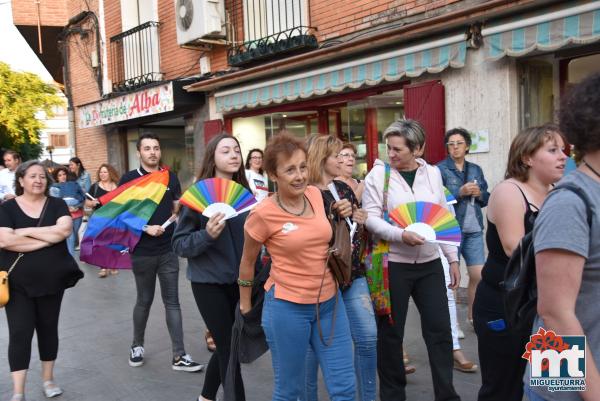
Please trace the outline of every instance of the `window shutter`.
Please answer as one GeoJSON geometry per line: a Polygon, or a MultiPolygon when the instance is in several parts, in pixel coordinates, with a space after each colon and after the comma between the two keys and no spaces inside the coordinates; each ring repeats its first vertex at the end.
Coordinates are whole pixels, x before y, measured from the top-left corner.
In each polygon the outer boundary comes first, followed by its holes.
{"type": "Polygon", "coordinates": [[[443,84],[439,81],[429,81],[427,82],[404,86],[404,98],[405,118],[417,120],[424,127],[426,134],[425,160],[431,164],[435,164],[442,160],[446,157],[446,151],[444,142],[445,128],[445,93],[443,84]]]}
{"type": "Polygon", "coordinates": [[[204,121],[204,143],[207,144],[211,139],[219,134],[223,131],[223,123],[221,119],[217,119],[213,120],[208,120],[204,121]]]}

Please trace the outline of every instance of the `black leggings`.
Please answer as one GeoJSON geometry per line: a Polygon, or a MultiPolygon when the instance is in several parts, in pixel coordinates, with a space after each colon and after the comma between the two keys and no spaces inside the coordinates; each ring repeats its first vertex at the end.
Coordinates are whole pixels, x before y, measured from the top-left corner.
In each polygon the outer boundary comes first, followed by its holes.
{"type": "MultiPolygon", "coordinates": [[[[237,284],[214,284],[192,283],[192,289],[195,300],[203,319],[211,333],[217,349],[210,359],[207,367],[202,395],[205,398],[214,400],[219,387],[225,380],[230,355],[231,333],[235,317],[235,309],[239,300],[239,288],[237,284]]],[[[236,385],[235,392],[237,401],[245,401],[245,395],[239,363],[236,367],[236,385]]]]}
{"type": "Polygon", "coordinates": [[[54,361],[57,356],[59,340],[58,335],[58,324],[61,304],[63,296],[63,291],[56,294],[39,297],[30,297],[18,291],[13,290],[10,294],[10,300],[6,307],[9,335],[8,357],[11,372],[28,369],[31,356],[31,347],[34,329],[37,333],[40,361],[54,361]]]}

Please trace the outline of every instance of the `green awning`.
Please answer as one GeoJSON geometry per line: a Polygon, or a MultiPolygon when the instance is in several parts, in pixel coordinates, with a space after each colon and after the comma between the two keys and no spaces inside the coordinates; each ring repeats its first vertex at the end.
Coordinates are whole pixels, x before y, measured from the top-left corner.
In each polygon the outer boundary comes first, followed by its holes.
{"type": "MultiPolygon", "coordinates": [[[[449,67],[459,68],[464,66],[466,57],[466,38],[464,34],[455,36],[414,46],[399,49],[364,58],[358,58],[351,61],[321,68],[315,68],[309,71],[248,85],[225,89],[215,93],[217,112],[224,113],[287,102],[368,86],[372,86],[387,82],[394,82],[406,77],[417,77],[424,73],[438,73],[449,67]]],[[[311,57],[309,52],[306,56],[311,57]]]]}
{"type": "Polygon", "coordinates": [[[505,56],[518,57],[537,51],[545,52],[553,51],[572,44],[587,44],[600,41],[600,1],[595,1],[586,4],[549,13],[530,18],[517,20],[499,25],[485,28],[482,32],[487,60],[497,60],[505,56]]]}

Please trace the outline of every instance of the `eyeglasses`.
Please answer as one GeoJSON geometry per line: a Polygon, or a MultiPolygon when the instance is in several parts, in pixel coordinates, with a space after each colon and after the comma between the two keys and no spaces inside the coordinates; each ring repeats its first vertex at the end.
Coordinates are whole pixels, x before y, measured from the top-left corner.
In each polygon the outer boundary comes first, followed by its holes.
{"type": "Polygon", "coordinates": [[[336,156],[346,159],[349,158],[356,159],[356,155],[353,153],[340,153],[336,156]]]}
{"type": "Polygon", "coordinates": [[[264,158],[260,156],[253,156],[251,157],[250,158],[250,159],[255,160],[261,160],[264,158]]]}
{"type": "Polygon", "coordinates": [[[455,147],[457,146],[461,146],[465,144],[467,142],[463,141],[453,141],[451,142],[447,142],[446,145],[449,146],[455,147]]]}

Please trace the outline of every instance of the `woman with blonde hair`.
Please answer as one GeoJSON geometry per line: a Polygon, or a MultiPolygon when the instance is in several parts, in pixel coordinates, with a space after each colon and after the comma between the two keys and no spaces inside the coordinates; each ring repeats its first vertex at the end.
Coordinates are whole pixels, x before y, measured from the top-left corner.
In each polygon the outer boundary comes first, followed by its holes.
{"type": "Polygon", "coordinates": [[[477,288],[473,308],[474,327],[478,338],[478,348],[481,367],[482,383],[478,397],[479,401],[495,400],[512,401],[520,401],[523,396],[522,378],[527,361],[521,357],[530,335],[530,328],[518,330],[506,326],[501,285],[509,258],[525,234],[531,231],[538,212],[552,186],[563,176],[566,159],[563,149],[565,143],[557,126],[545,125],[530,128],[523,131],[514,138],[510,147],[505,179],[495,187],[489,199],[487,214],[488,226],[486,236],[486,242],[489,253],[482,271],[482,279],[477,288]]]}
{"type": "MultiPolygon", "coordinates": [[[[364,266],[360,261],[360,236],[357,232],[352,239],[352,268],[351,281],[344,286],[341,292],[350,325],[350,330],[354,344],[354,364],[357,383],[357,400],[362,401],[367,401],[376,399],[376,355],[377,331],[373,309],[364,305],[370,305],[370,296],[366,279],[366,272],[364,266]]],[[[341,141],[332,135],[317,135],[308,142],[307,151],[308,182],[321,190],[327,214],[334,203],[335,199],[328,186],[333,183],[340,198],[340,205],[345,205],[348,212],[353,211],[352,215],[347,216],[341,213],[336,213],[334,218],[339,220],[351,216],[353,221],[361,225],[366,221],[367,216],[365,211],[359,208],[359,202],[352,188],[343,182],[333,179],[341,174],[341,166],[344,160],[342,153],[344,149],[341,141]]],[[[315,354],[309,349],[307,356],[307,381],[306,385],[307,395],[306,401],[317,400],[317,378],[318,364],[315,354]]]]}

